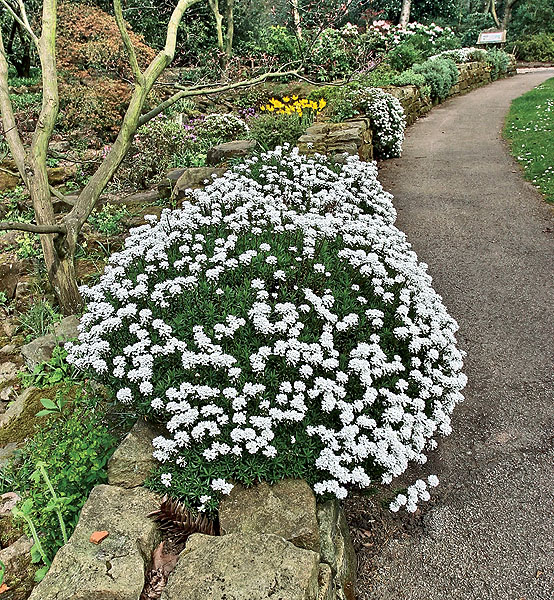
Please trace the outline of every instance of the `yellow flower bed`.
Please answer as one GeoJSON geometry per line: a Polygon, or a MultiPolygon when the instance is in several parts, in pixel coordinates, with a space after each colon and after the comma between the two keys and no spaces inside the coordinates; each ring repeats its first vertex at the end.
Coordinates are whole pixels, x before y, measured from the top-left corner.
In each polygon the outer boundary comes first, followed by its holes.
{"type": "Polygon", "coordinates": [[[323,110],[327,104],[326,100],[322,98],[318,101],[314,101],[303,98],[299,98],[296,94],[291,97],[284,96],[281,100],[275,98],[271,98],[268,103],[260,107],[260,111],[273,112],[277,114],[295,114],[302,116],[305,112],[317,114],[323,110]]]}

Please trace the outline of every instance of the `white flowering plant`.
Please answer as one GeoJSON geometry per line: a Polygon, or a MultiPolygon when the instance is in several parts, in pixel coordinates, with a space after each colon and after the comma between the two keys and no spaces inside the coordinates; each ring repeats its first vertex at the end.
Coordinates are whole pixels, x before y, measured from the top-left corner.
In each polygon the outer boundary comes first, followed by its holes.
{"type": "Polygon", "coordinates": [[[473,47],[466,47],[457,49],[447,50],[429,57],[429,60],[433,60],[439,58],[450,58],[458,64],[473,62],[485,62],[487,57],[487,51],[485,50],[473,47]]]}
{"type": "Polygon", "coordinates": [[[397,157],[401,155],[406,123],[405,112],[399,100],[395,97],[379,88],[364,88],[356,92],[353,98],[353,104],[360,113],[370,117],[372,123],[374,152],[377,157],[384,158],[397,157]]]}
{"type": "MultiPolygon", "coordinates": [[[[81,290],[89,303],[80,325],[79,343],[70,346],[68,361],[111,386],[123,404],[165,425],[165,433],[154,440],[154,456],[162,463],[152,486],[183,499],[189,507],[213,513],[222,494],[229,493],[235,483],[273,482],[286,477],[305,478],[318,495],[345,498],[349,487],[365,488],[380,482],[388,484],[413,462],[424,463],[438,436],[451,433],[450,417],[467,379],[462,373],[462,354],[455,345],[456,322],[449,316],[425,269],[394,222],[396,216],[391,200],[378,181],[376,165],[349,156],[339,165],[320,155],[305,157],[285,147],[251,158],[190,195],[181,210],[165,210],[159,219],[131,231],[123,250],[112,257],[98,284],[81,290]]],[[[426,495],[420,483],[406,501],[396,498],[391,508],[410,507],[426,495]]]]}
{"type": "Polygon", "coordinates": [[[249,127],[245,121],[239,117],[231,113],[211,113],[200,119],[194,121],[197,136],[207,136],[213,140],[228,141],[242,139],[246,138],[249,131],[249,127]]]}

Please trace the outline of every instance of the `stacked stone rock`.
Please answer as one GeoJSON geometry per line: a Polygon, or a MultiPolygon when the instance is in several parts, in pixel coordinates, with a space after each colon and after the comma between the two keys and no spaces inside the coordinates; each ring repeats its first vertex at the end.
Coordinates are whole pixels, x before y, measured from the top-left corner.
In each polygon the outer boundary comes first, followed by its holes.
{"type": "MultiPolygon", "coordinates": [[[[216,537],[196,534],[189,538],[163,593],[162,600],[268,600],[273,597],[288,600],[355,600],[356,560],[344,514],[335,500],[317,506],[312,490],[305,481],[285,480],[274,485],[262,484],[247,489],[237,485],[221,505],[219,515],[221,535],[216,537]]],[[[153,437],[159,433],[144,422],[139,422],[116,451],[109,464],[108,472],[109,484],[95,487],[82,511],[79,522],[68,544],[58,552],[46,577],[33,591],[29,600],[139,600],[152,553],[161,539],[154,522],[145,515],[159,506],[160,498],[141,487],[155,463],[151,455],[153,437]],[[91,534],[106,530],[109,534],[98,546],[90,542],[91,534]]]]}
{"type": "Polygon", "coordinates": [[[373,159],[372,131],[369,119],[364,118],[340,123],[317,123],[308,128],[306,132],[298,141],[298,147],[303,154],[312,154],[317,153],[329,155],[333,155],[346,153],[350,155],[358,155],[361,160],[369,161],[373,159]]]}

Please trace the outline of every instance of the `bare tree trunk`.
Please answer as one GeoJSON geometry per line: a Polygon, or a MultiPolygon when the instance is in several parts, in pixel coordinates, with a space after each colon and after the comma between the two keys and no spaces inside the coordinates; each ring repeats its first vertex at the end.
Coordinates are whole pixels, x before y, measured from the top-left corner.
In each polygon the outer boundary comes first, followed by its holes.
{"type": "Polygon", "coordinates": [[[402,27],[402,28],[406,28],[407,24],[408,24],[410,19],[411,5],[411,0],[403,0],[402,5],[399,23],[402,27]]]}
{"type": "Polygon", "coordinates": [[[496,6],[496,0],[491,0],[491,4],[490,8],[491,14],[498,28],[499,26],[500,28],[500,22],[497,15],[496,6]]]}
{"type": "Polygon", "coordinates": [[[298,0],[291,0],[291,3],[293,19],[294,24],[296,33],[298,40],[302,40],[302,35],[301,20],[299,8],[298,0]]]}
{"type": "Polygon", "coordinates": [[[512,13],[513,8],[518,4],[519,0],[507,0],[501,25],[502,30],[507,30],[511,19],[512,13]]]}
{"type": "Polygon", "coordinates": [[[227,26],[226,28],[225,51],[228,58],[230,58],[232,53],[233,42],[234,34],[234,0],[227,0],[226,15],[227,26]]]}
{"type": "Polygon", "coordinates": [[[207,0],[214,16],[216,28],[217,42],[218,49],[222,52],[226,51],[225,50],[224,44],[223,27],[223,16],[219,10],[219,4],[218,0],[207,0]]]}

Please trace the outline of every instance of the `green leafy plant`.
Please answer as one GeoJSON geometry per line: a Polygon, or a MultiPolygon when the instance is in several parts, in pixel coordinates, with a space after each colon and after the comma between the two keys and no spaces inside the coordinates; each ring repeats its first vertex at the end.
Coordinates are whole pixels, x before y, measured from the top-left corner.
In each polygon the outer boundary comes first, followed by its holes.
{"type": "Polygon", "coordinates": [[[422,61],[424,57],[423,52],[415,47],[414,44],[408,41],[398,46],[391,51],[387,57],[387,61],[394,70],[401,72],[411,68],[414,64],[422,61]]]}
{"type": "Polygon", "coordinates": [[[19,316],[19,326],[27,333],[26,338],[29,340],[36,338],[51,332],[54,323],[61,321],[62,315],[52,306],[48,300],[42,299],[34,304],[24,313],[19,316]]]}
{"type": "Polygon", "coordinates": [[[497,79],[506,73],[510,62],[510,56],[505,52],[501,50],[491,50],[487,52],[485,60],[491,67],[491,78],[493,81],[497,79]]]}
{"type": "Polygon", "coordinates": [[[414,73],[423,75],[426,84],[430,86],[431,92],[431,96],[436,99],[441,100],[447,97],[451,89],[457,82],[459,73],[455,62],[449,58],[435,58],[413,66],[414,73]]]}
{"type": "Polygon", "coordinates": [[[248,136],[252,139],[256,140],[264,150],[270,150],[287,143],[294,145],[297,141],[305,132],[307,125],[303,120],[296,115],[278,114],[262,114],[250,120],[250,129],[248,136]]]}
{"type": "Polygon", "coordinates": [[[106,202],[99,211],[95,209],[91,214],[88,220],[89,222],[98,232],[108,236],[114,235],[120,232],[121,228],[122,222],[129,213],[125,206],[117,206],[106,202]]]}
{"type": "Polygon", "coordinates": [[[42,252],[36,235],[29,233],[24,233],[17,238],[17,245],[16,253],[19,259],[23,259],[32,258],[40,256],[42,252]]]}
{"type": "Polygon", "coordinates": [[[13,461],[5,467],[2,482],[21,495],[23,501],[15,510],[15,515],[24,521],[27,530],[34,542],[33,556],[35,561],[49,565],[59,547],[65,543],[75,528],[80,511],[91,489],[107,479],[107,463],[116,445],[117,439],[110,431],[103,411],[87,402],[87,388],[77,388],[77,396],[70,409],[67,405],[62,412],[52,416],[34,436],[30,438],[20,452],[17,461],[13,461]]]}
{"type": "Polygon", "coordinates": [[[67,397],[65,395],[58,392],[54,400],[47,398],[42,398],[40,401],[44,409],[40,411],[36,414],[37,417],[48,416],[57,414],[61,414],[68,401],[67,397]]]}
{"type": "Polygon", "coordinates": [[[63,382],[72,382],[76,381],[77,372],[74,367],[66,362],[67,352],[62,346],[57,346],[53,349],[52,358],[48,361],[36,365],[32,373],[23,373],[22,378],[23,384],[27,387],[48,387],[63,382]]]}

